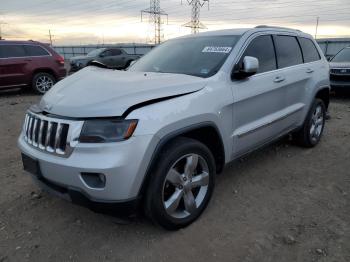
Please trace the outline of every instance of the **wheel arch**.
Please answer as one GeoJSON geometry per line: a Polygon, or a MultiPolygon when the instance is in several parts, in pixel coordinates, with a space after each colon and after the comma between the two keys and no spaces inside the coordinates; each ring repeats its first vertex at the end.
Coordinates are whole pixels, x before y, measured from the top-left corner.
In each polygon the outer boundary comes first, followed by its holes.
{"type": "Polygon", "coordinates": [[[321,88],[316,92],[315,97],[316,98],[318,98],[322,100],[325,104],[327,111],[330,103],[330,88],[328,87],[323,87],[321,88]]]}
{"type": "Polygon", "coordinates": [[[36,68],[32,73],[31,81],[32,80],[33,80],[36,74],[41,73],[47,73],[53,76],[57,82],[57,76],[55,72],[53,72],[55,71],[49,68],[36,68]]]}
{"type": "Polygon", "coordinates": [[[215,160],[216,168],[216,173],[221,173],[224,167],[225,163],[225,150],[222,137],[217,126],[211,122],[203,122],[179,129],[168,134],[161,138],[156,147],[152,155],[151,160],[148,166],[138,195],[140,196],[144,194],[152,175],[151,174],[154,167],[160,154],[167,144],[179,137],[186,137],[194,139],[206,145],[212,153],[215,160]]]}

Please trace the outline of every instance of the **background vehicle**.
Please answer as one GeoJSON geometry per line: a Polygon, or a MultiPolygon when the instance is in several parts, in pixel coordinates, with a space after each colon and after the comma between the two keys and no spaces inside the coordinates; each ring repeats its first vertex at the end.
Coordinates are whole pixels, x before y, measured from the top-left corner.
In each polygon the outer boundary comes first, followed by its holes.
{"type": "Polygon", "coordinates": [[[0,89],[23,88],[30,85],[34,91],[38,93],[43,94],[49,90],[56,82],[66,76],[66,71],[64,67],[64,59],[59,55],[49,46],[35,41],[5,41],[3,39],[0,43],[0,89]]]}
{"type": "Polygon", "coordinates": [[[350,90],[350,47],[348,47],[343,49],[331,59],[330,64],[330,77],[332,90],[337,91],[341,91],[350,90]]]}
{"type": "Polygon", "coordinates": [[[296,141],[304,147],[314,147],[320,140],[324,129],[326,109],[329,103],[329,65],[318,46],[311,36],[296,30],[280,28],[258,27],[260,28],[214,31],[170,40],[157,47],[140,59],[126,71],[117,71],[91,66],[79,71],[57,85],[44,96],[38,105],[32,107],[27,113],[22,133],[19,138],[19,146],[23,154],[24,167],[41,186],[77,203],[84,203],[96,210],[100,207],[143,206],[147,215],[157,224],[172,230],[187,226],[198,218],[209,202],[214,188],[215,174],[221,172],[226,164],[283,136],[292,132],[296,141]]]}
{"type": "Polygon", "coordinates": [[[127,54],[123,49],[115,48],[100,48],[92,51],[85,56],[78,56],[70,58],[70,64],[71,68],[70,71],[73,72],[77,71],[87,66],[90,62],[95,61],[99,62],[105,65],[110,68],[120,69],[124,69],[128,67],[132,61],[137,60],[141,55],[135,55],[127,54]]]}

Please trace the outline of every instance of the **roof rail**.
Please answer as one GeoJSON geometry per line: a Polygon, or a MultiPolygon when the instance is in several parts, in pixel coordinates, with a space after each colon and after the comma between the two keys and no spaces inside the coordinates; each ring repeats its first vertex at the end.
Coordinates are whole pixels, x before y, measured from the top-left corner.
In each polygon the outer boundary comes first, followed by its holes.
{"type": "Polygon", "coordinates": [[[271,28],[280,29],[293,30],[301,32],[302,31],[298,29],[294,29],[285,27],[272,26],[264,25],[259,25],[254,28],[271,28]]]}

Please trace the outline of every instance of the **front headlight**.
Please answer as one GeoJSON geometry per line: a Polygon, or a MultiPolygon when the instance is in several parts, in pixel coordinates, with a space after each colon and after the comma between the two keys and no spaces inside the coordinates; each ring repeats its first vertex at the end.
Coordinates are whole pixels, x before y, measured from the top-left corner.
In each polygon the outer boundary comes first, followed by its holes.
{"type": "Polygon", "coordinates": [[[101,143],[116,142],[125,140],[129,138],[133,133],[137,125],[137,120],[130,120],[108,119],[98,119],[96,120],[87,120],[85,121],[80,135],[79,142],[84,143],[101,143]]]}

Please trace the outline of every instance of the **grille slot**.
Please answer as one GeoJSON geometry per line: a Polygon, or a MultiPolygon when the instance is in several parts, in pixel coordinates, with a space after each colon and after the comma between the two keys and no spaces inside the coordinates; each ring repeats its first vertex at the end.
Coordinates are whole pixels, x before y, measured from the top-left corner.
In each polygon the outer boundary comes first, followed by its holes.
{"type": "MultiPolygon", "coordinates": [[[[43,151],[62,156],[66,156],[70,154],[70,150],[71,148],[69,144],[70,140],[70,130],[73,125],[73,121],[57,119],[31,113],[28,112],[25,117],[23,129],[23,133],[25,141],[30,145],[43,151]]],[[[76,120],[75,124],[82,126],[82,123],[76,120]]]]}

